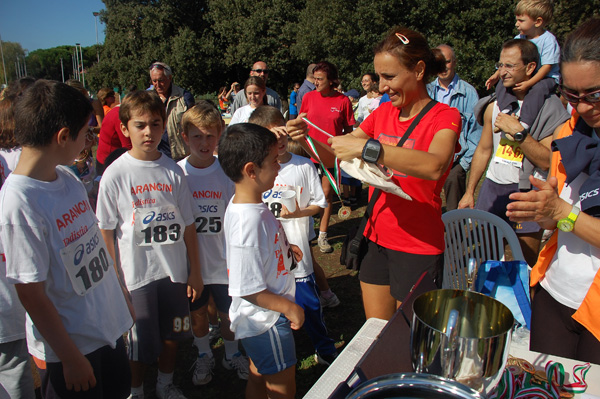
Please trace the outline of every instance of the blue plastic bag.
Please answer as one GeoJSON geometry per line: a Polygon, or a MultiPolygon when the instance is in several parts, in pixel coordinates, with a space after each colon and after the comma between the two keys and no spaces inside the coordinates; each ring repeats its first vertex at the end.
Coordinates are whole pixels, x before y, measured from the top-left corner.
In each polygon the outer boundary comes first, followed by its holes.
{"type": "Polygon", "coordinates": [[[529,329],[531,324],[531,301],[529,291],[529,272],[527,263],[523,261],[497,261],[489,260],[480,265],[477,275],[475,287],[476,291],[492,297],[496,299],[508,307],[519,324],[524,325],[529,329]]]}

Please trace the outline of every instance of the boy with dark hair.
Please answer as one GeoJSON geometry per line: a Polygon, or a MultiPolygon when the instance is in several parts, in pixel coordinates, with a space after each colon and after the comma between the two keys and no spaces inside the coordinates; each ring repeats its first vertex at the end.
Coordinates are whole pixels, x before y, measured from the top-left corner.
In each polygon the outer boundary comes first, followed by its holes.
{"type": "Polygon", "coordinates": [[[258,125],[243,123],[228,128],[219,145],[219,161],[224,171],[235,182],[236,191],[226,211],[225,224],[229,278],[229,294],[233,297],[229,312],[232,330],[241,341],[250,359],[250,373],[246,390],[246,398],[293,398],[295,394],[295,370],[296,358],[292,329],[300,329],[304,320],[303,309],[294,302],[295,287],[292,271],[295,257],[298,262],[302,257],[301,251],[289,243],[280,222],[276,220],[262,200],[262,193],[272,188],[279,169],[276,137],[268,130],[258,125]]]}
{"type": "Polygon", "coordinates": [[[330,365],[337,356],[334,340],[328,337],[319,296],[310,242],[312,232],[314,238],[314,231],[310,218],[328,205],[315,166],[309,159],[289,153],[287,149],[288,137],[283,116],[279,110],[270,106],[260,106],[252,114],[249,119],[249,123],[255,123],[269,129],[278,139],[278,161],[281,166],[273,188],[263,193],[263,200],[269,207],[274,216],[279,219],[288,238],[299,246],[305,255],[293,271],[296,286],[295,301],[304,309],[305,319],[304,327],[310,338],[316,351],[315,359],[319,364],[330,365]],[[293,212],[284,205],[282,199],[285,192],[293,191],[293,199],[296,203],[296,208],[293,212]]]}
{"type": "Polygon", "coordinates": [[[38,363],[46,363],[47,370],[42,381],[42,393],[52,392],[58,397],[81,398],[125,398],[129,394],[130,374],[122,335],[132,324],[129,304],[109,257],[84,187],[67,167],[83,148],[88,130],[87,125],[92,109],[88,99],[76,90],[62,83],[38,79],[15,105],[15,136],[23,148],[21,157],[14,171],[4,183],[0,198],[2,240],[6,255],[7,278],[14,283],[20,299],[28,314],[26,324],[28,348],[38,363]]]}
{"type": "Polygon", "coordinates": [[[157,149],[165,127],[165,107],[154,92],[138,91],[128,95],[123,101],[119,112],[123,134],[131,139],[133,148],[113,162],[104,172],[98,195],[97,215],[111,258],[116,258],[115,237],[117,242],[119,261],[127,286],[131,293],[137,319],[129,334],[129,355],[132,374],[131,398],[143,398],[143,383],[146,365],[158,361],[158,376],[156,390],[158,398],[185,398],[173,382],[178,341],[190,337],[190,326],[188,296],[195,302],[203,288],[194,220],[192,198],[183,173],[173,160],[161,154],[157,149]]]}
{"type": "Polygon", "coordinates": [[[235,188],[234,184],[225,174],[220,166],[219,161],[213,154],[224,126],[223,118],[215,106],[207,101],[202,100],[192,108],[185,112],[182,119],[182,138],[191,151],[191,155],[178,163],[184,172],[196,204],[195,210],[197,239],[200,251],[204,289],[198,301],[190,303],[190,313],[195,346],[199,349],[192,380],[195,385],[204,385],[211,381],[215,363],[210,344],[208,312],[209,299],[212,294],[221,319],[220,328],[226,352],[221,364],[228,370],[235,369],[239,378],[248,379],[249,370],[248,358],[240,353],[238,342],[229,327],[229,308],[231,304],[231,298],[228,294],[228,282],[225,240],[223,221],[226,208],[234,194],[235,188]]]}

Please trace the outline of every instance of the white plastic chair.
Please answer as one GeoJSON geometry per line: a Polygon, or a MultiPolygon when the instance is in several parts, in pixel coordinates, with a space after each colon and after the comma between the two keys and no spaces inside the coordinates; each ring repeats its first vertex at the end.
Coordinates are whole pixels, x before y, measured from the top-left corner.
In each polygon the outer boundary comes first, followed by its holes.
{"type": "Polygon", "coordinates": [[[473,209],[462,209],[446,212],[441,216],[445,226],[444,278],[442,288],[468,289],[468,260],[473,257],[479,265],[487,260],[504,260],[505,239],[511,249],[514,260],[524,260],[519,241],[512,227],[498,216],[485,211],[473,209]]]}

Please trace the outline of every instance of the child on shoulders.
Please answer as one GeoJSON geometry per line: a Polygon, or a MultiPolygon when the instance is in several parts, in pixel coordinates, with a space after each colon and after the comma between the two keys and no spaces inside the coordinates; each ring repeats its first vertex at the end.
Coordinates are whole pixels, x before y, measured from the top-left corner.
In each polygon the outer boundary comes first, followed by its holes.
{"type": "Polygon", "coordinates": [[[99,223],[111,257],[116,260],[115,236],[118,249],[118,260],[128,288],[131,292],[137,320],[129,333],[129,356],[132,373],[132,398],[143,398],[143,384],[146,365],[158,361],[158,377],[156,391],[158,398],[185,398],[173,382],[178,341],[191,337],[188,298],[196,301],[203,289],[192,199],[183,171],[175,162],[159,152],[158,148],[166,122],[164,104],[154,92],[138,91],[130,94],[123,100],[119,113],[122,133],[131,139],[133,148],[113,162],[105,171],[100,184],[97,209],[99,223]]]}
{"type": "Polygon", "coordinates": [[[201,101],[184,113],[182,120],[182,138],[190,149],[191,155],[178,163],[183,170],[196,205],[195,209],[197,238],[200,251],[204,289],[199,300],[190,303],[190,313],[195,346],[199,349],[192,380],[194,385],[204,385],[211,381],[215,363],[210,344],[208,313],[209,296],[213,296],[221,321],[220,325],[221,335],[224,339],[225,355],[221,364],[228,370],[235,369],[239,378],[248,379],[249,369],[248,358],[240,353],[238,342],[229,327],[229,308],[231,304],[231,298],[228,294],[228,282],[225,241],[223,223],[226,208],[234,194],[235,185],[224,173],[217,158],[213,154],[224,127],[224,123],[217,108],[207,101],[201,101]]]}
{"type": "MultiPolygon", "coordinates": [[[[512,90],[526,93],[521,108],[519,118],[524,128],[529,129],[535,120],[547,96],[554,93],[560,80],[559,64],[560,58],[560,47],[554,35],[545,29],[553,17],[553,0],[520,0],[515,8],[516,26],[520,33],[514,39],[524,39],[529,40],[535,44],[538,50],[540,57],[537,71],[532,78],[516,85],[512,90]]],[[[502,84],[497,84],[496,91],[498,105],[502,112],[511,113],[517,108],[514,104],[518,101],[513,92],[507,90],[502,84]]],[[[485,82],[487,90],[500,80],[500,69],[485,82]]],[[[512,68],[522,68],[522,65],[516,65],[512,68]]],[[[502,66],[506,69],[510,66],[502,66]]]]}
{"type": "Polygon", "coordinates": [[[273,187],[279,168],[277,142],[275,135],[265,128],[253,124],[245,123],[228,127],[219,145],[219,161],[226,174],[235,184],[235,194],[226,210],[225,225],[229,279],[229,294],[233,297],[230,311],[231,329],[241,341],[250,360],[250,373],[246,389],[246,398],[293,398],[295,394],[295,372],[296,356],[292,329],[299,329],[304,321],[304,311],[294,301],[295,287],[292,268],[303,257],[298,247],[289,244],[281,224],[262,201],[262,194],[273,187]]]}
{"type": "Polygon", "coordinates": [[[2,240],[6,256],[7,279],[13,284],[27,313],[26,325],[28,349],[37,362],[46,369],[42,379],[42,395],[52,392],[57,397],[82,398],[126,398],[129,394],[131,377],[122,336],[133,323],[129,300],[113,266],[83,185],[68,167],[84,147],[92,108],[88,99],[75,89],[58,82],[38,80],[24,93],[15,106],[15,137],[22,146],[22,154],[15,169],[4,183],[0,198],[2,240]]]}

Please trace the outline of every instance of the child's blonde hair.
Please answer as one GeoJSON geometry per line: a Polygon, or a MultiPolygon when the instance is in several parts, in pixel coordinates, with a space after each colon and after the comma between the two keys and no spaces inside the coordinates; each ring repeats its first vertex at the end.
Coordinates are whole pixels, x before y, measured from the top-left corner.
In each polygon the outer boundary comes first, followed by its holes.
{"type": "Polygon", "coordinates": [[[535,20],[538,18],[542,18],[543,22],[542,26],[546,26],[552,20],[553,16],[554,5],[553,0],[520,0],[517,4],[515,10],[515,15],[526,15],[535,20]]]}
{"type": "Polygon", "coordinates": [[[188,135],[189,127],[194,126],[200,128],[218,128],[220,133],[222,131],[223,121],[220,113],[213,103],[205,100],[200,100],[196,105],[185,112],[182,118],[182,128],[184,133],[188,135]]]}

